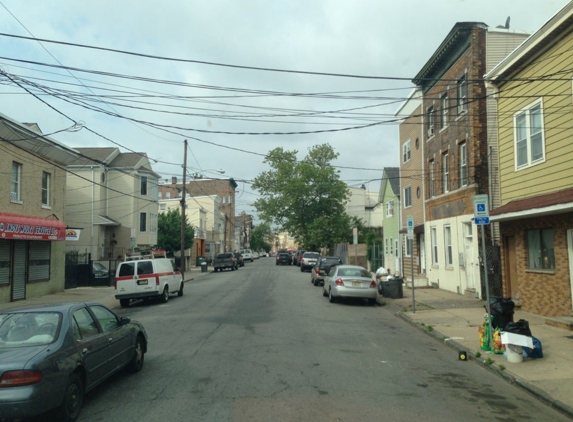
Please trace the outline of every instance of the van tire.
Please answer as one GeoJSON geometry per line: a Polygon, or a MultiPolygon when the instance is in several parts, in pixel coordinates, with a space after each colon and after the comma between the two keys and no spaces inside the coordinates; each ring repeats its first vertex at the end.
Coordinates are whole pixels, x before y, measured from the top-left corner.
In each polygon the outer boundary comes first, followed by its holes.
{"type": "Polygon", "coordinates": [[[178,291],[178,297],[184,296],[183,295],[184,283],[185,282],[181,281],[180,287],[178,291]]]}
{"type": "Polygon", "coordinates": [[[120,299],[120,304],[122,308],[126,308],[129,307],[130,301],[130,299],[120,299]]]}
{"type": "Polygon", "coordinates": [[[160,302],[163,303],[167,303],[169,299],[169,291],[168,286],[165,286],[165,287],[162,294],[160,298],[160,302]]]}

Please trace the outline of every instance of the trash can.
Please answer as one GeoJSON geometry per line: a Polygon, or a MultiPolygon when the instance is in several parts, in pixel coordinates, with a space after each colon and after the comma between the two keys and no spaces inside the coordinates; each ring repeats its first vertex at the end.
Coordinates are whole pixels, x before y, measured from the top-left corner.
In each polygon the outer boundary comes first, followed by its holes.
{"type": "Polygon", "coordinates": [[[202,261],[200,265],[201,265],[201,272],[207,272],[208,265],[206,261],[202,261]]]}
{"type": "Polygon", "coordinates": [[[390,298],[394,299],[399,298],[403,298],[403,278],[399,277],[393,277],[393,278],[387,281],[388,285],[389,293],[390,298]]]}
{"type": "Polygon", "coordinates": [[[205,258],[202,256],[198,256],[200,257],[197,257],[197,265],[200,266],[203,264],[201,263],[205,261],[205,258]]]}
{"type": "Polygon", "coordinates": [[[378,293],[384,297],[389,298],[390,296],[390,291],[389,282],[387,281],[379,281],[378,286],[378,293]]]}
{"type": "Polygon", "coordinates": [[[490,308],[492,319],[492,329],[497,329],[498,328],[503,331],[508,323],[513,321],[514,309],[515,305],[513,301],[509,298],[505,298],[496,296],[492,296],[490,299],[490,308]]]}

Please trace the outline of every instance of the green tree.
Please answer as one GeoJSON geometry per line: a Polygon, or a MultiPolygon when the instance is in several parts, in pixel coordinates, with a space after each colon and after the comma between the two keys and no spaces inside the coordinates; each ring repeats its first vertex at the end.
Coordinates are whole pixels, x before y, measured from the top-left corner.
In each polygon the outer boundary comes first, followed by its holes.
{"type": "MultiPolygon", "coordinates": [[[[165,250],[169,254],[181,250],[181,215],[179,209],[172,209],[165,213],[160,213],[158,216],[158,247],[165,250]]],[[[190,248],[193,243],[194,237],[194,228],[186,221],[185,234],[185,249],[190,248]]]]}
{"type": "Polygon", "coordinates": [[[297,161],[297,151],[287,151],[280,147],[270,151],[264,161],[272,169],[263,172],[256,177],[252,186],[262,196],[254,204],[262,220],[272,222],[282,230],[289,232],[305,250],[315,250],[341,242],[346,242],[349,235],[352,236],[351,219],[345,212],[345,205],[349,196],[349,192],[345,184],[340,180],[339,173],[330,163],[339,156],[328,143],[311,147],[306,157],[302,161],[297,161]]]}
{"type": "Polygon", "coordinates": [[[250,248],[255,251],[258,251],[262,249],[266,251],[270,251],[272,245],[267,241],[272,234],[271,229],[269,224],[265,223],[261,223],[253,228],[251,232],[250,239],[250,248]]]}

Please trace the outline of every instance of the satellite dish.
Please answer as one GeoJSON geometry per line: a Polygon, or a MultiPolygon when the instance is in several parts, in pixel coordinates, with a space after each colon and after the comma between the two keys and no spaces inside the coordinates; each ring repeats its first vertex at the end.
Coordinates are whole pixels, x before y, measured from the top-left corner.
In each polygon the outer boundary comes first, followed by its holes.
{"type": "Polygon", "coordinates": [[[507,17],[507,18],[504,26],[500,25],[499,25],[495,28],[505,29],[509,29],[510,23],[510,16],[507,17]]]}

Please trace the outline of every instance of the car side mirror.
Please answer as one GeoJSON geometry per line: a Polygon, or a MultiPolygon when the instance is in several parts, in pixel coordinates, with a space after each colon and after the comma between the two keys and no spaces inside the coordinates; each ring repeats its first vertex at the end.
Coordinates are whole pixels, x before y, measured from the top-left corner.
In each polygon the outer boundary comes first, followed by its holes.
{"type": "Polygon", "coordinates": [[[121,317],[120,321],[120,325],[126,325],[130,323],[131,321],[132,320],[128,317],[121,317]]]}

